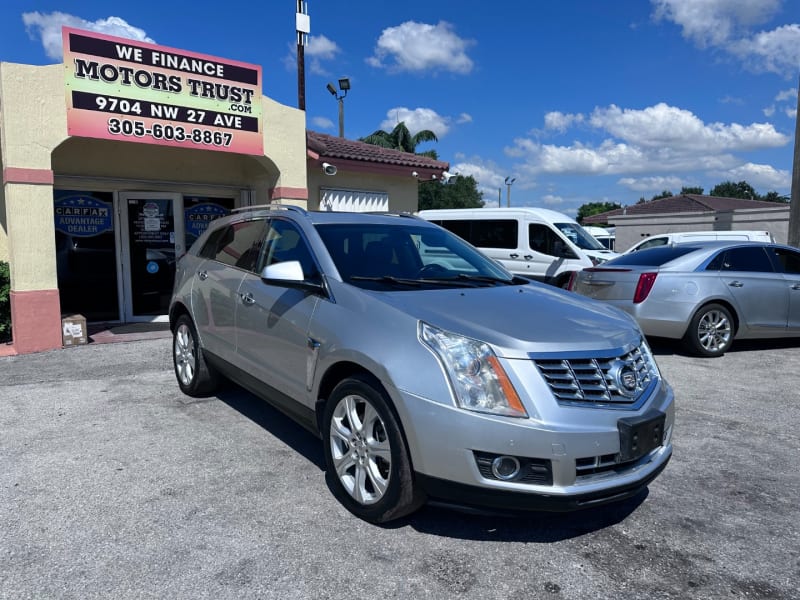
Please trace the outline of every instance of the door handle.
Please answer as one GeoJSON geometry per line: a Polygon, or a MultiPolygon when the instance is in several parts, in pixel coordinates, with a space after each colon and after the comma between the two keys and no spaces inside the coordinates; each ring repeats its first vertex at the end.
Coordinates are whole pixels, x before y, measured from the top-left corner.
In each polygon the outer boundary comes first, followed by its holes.
{"type": "Polygon", "coordinates": [[[508,256],[510,256],[510,258],[515,259],[519,257],[519,254],[517,253],[512,253],[508,256]]]}
{"type": "Polygon", "coordinates": [[[531,255],[527,254],[529,255],[524,255],[523,259],[530,260],[533,258],[533,255],[531,255]]]}
{"type": "Polygon", "coordinates": [[[792,291],[793,290],[800,290],[800,283],[796,283],[791,286],[792,291]]]}
{"type": "Polygon", "coordinates": [[[745,285],[741,282],[736,280],[728,283],[729,286],[739,288],[744,286],[745,285]]]}
{"type": "Polygon", "coordinates": [[[199,271],[198,274],[198,278],[203,281],[206,280],[208,276],[207,271],[203,270],[205,271],[199,271]]]}
{"type": "Polygon", "coordinates": [[[240,297],[244,305],[253,305],[255,302],[255,300],[252,294],[253,293],[248,292],[245,294],[240,294],[240,297]]]}

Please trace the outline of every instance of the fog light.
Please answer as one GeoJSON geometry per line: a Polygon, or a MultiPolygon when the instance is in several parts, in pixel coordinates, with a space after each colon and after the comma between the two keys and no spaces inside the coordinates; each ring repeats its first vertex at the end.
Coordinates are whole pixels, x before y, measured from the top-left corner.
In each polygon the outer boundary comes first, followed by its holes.
{"type": "Polygon", "coordinates": [[[520,473],[520,464],[517,458],[510,456],[497,456],[492,462],[491,467],[493,475],[500,480],[512,480],[520,473]]]}

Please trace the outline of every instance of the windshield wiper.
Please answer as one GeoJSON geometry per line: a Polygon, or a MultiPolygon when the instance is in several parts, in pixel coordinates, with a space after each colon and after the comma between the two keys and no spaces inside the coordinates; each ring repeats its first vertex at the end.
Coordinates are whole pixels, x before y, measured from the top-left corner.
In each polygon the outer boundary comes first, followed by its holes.
{"type": "Polygon", "coordinates": [[[491,276],[475,275],[460,273],[456,278],[463,281],[468,281],[509,285],[515,285],[514,279],[505,279],[491,276]]]}
{"type": "Polygon", "coordinates": [[[350,280],[359,281],[370,281],[400,285],[419,287],[424,281],[417,279],[399,278],[394,276],[385,275],[381,276],[364,276],[354,275],[349,277],[350,280]]]}

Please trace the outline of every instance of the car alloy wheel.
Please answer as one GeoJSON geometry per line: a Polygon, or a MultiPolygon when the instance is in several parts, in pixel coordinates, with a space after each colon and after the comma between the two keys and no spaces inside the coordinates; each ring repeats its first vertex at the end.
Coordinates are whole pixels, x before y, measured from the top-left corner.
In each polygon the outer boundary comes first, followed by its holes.
{"type": "Polygon", "coordinates": [[[339,383],[331,393],[325,408],[322,431],[325,435],[326,478],[333,494],[350,512],[369,522],[380,523],[399,518],[416,510],[424,501],[424,496],[414,485],[413,474],[401,427],[386,393],[377,381],[366,375],[354,375],[339,383]]]}
{"type": "Polygon", "coordinates": [[[709,304],[698,311],[693,318],[688,331],[686,341],[690,349],[703,356],[722,356],[731,346],[734,334],[733,329],[733,320],[729,310],[719,304],[709,304]]]}
{"type": "Polygon", "coordinates": [[[173,361],[175,373],[180,389],[186,394],[192,396],[206,396],[212,393],[217,385],[217,376],[215,371],[207,364],[198,341],[196,330],[190,318],[186,315],[182,315],[176,322],[173,335],[173,361]]]}

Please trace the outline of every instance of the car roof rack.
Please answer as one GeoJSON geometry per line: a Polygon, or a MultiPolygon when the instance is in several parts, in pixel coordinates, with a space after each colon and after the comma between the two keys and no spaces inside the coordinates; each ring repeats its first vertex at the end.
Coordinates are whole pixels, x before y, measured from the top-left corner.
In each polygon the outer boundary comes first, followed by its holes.
{"type": "Polygon", "coordinates": [[[269,203],[271,204],[267,204],[244,206],[232,209],[231,213],[261,210],[289,210],[303,215],[307,215],[307,211],[301,207],[294,205],[269,203]]]}

